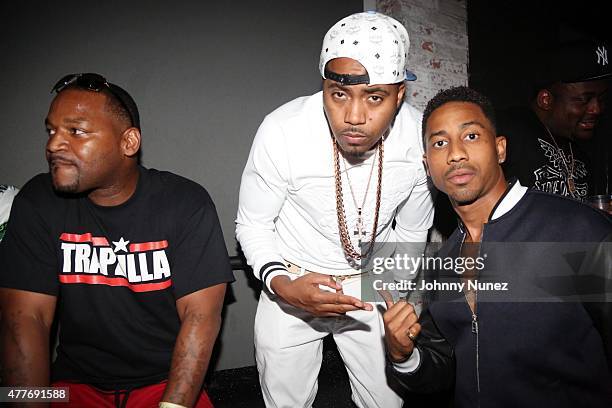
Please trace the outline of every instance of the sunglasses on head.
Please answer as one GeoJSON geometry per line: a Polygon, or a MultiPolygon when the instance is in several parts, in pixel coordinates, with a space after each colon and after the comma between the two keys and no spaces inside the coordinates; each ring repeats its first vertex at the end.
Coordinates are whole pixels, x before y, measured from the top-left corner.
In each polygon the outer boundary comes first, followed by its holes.
{"type": "Polygon", "coordinates": [[[105,89],[117,99],[123,106],[130,117],[132,126],[140,128],[140,124],[137,109],[131,97],[123,90],[117,86],[110,83],[102,75],[95,73],[76,73],[66,75],[59,80],[52,88],[51,93],[56,92],[58,93],[67,87],[73,85],[81,89],[97,92],[105,89]]]}
{"type": "Polygon", "coordinates": [[[59,80],[54,86],[51,91],[51,93],[55,92],[59,92],[67,86],[73,84],[81,88],[97,92],[105,88],[112,92],[112,91],[108,82],[103,76],[95,73],[76,73],[66,75],[59,80]]]}

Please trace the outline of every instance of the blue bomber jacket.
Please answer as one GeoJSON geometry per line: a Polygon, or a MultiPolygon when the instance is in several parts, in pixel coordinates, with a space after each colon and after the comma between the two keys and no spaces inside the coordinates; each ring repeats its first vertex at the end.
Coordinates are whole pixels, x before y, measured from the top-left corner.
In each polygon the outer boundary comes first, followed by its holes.
{"type": "MultiPolygon", "coordinates": [[[[401,372],[390,362],[387,371],[406,391],[430,393],[454,388],[454,407],[612,407],[612,220],[608,215],[574,200],[525,188],[515,181],[497,204],[484,227],[478,254],[484,261],[484,269],[478,272],[478,281],[503,283],[513,289],[497,292],[478,290],[475,314],[469,308],[463,293],[434,293],[431,302],[419,318],[422,328],[416,344],[419,361],[417,368],[410,372],[401,372]]],[[[466,234],[461,224],[438,253],[439,257],[459,257],[466,234]]],[[[444,275],[438,272],[434,279],[444,281],[444,275]]]]}

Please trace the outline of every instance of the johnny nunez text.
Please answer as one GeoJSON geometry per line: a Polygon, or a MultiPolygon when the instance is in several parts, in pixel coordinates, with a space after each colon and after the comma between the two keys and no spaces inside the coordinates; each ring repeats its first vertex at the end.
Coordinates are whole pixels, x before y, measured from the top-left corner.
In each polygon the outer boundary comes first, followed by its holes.
{"type": "Polygon", "coordinates": [[[381,279],[373,280],[373,288],[376,290],[388,290],[411,291],[417,290],[436,291],[453,291],[462,292],[466,290],[489,291],[508,291],[508,282],[484,282],[476,280],[472,280],[464,282],[441,282],[436,280],[430,281],[413,281],[405,280],[390,282],[386,282],[381,279]]]}

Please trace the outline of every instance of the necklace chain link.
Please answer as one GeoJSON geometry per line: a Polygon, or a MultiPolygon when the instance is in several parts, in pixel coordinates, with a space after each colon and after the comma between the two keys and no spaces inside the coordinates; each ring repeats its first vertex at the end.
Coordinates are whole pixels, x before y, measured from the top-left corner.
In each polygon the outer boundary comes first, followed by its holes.
{"type": "MultiPolygon", "coordinates": [[[[374,219],[370,241],[367,251],[363,254],[359,252],[359,248],[355,249],[350,239],[346,221],[346,216],[343,199],[342,184],[339,160],[340,155],[336,140],[332,138],[334,157],[335,192],[336,196],[336,205],[340,238],[343,249],[346,255],[356,260],[359,260],[367,257],[373,249],[378,223],[381,195],[383,163],[384,150],[382,138],[378,145],[378,173],[375,212],[374,219]]],[[[356,207],[357,203],[349,179],[349,185],[356,207]]],[[[369,186],[370,180],[367,186],[363,201],[364,205],[369,186]]],[[[375,157],[373,160],[372,168],[370,174],[370,179],[373,172],[375,157]]],[[[346,172],[348,177],[348,168],[346,172]]]]}

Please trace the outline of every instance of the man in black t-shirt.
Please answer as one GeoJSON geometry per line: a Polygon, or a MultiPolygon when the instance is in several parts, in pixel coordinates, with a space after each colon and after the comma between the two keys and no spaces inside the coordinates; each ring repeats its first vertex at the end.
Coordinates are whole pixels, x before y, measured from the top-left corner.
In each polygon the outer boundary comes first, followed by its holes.
{"type": "Polygon", "coordinates": [[[499,133],[507,137],[507,159],[503,166],[507,178],[517,177],[522,184],[543,191],[579,199],[583,199],[595,193],[593,178],[599,175],[594,174],[593,165],[580,143],[591,139],[595,128],[602,113],[612,71],[607,55],[608,48],[605,44],[588,41],[561,44],[558,49],[543,54],[546,60],[529,108],[513,108],[499,114],[498,121],[499,133]]]}
{"type": "Polygon", "coordinates": [[[139,166],[137,157],[142,143],[137,106],[127,92],[97,74],[73,74],[62,78],[53,89],[57,92],[45,121],[49,137],[45,148],[50,172],[35,177],[26,184],[15,199],[5,238],[0,245],[0,304],[2,315],[0,358],[3,364],[3,380],[6,386],[62,386],[70,388],[70,403],[58,406],[209,407],[210,401],[201,387],[221,321],[221,311],[227,282],[234,281],[215,208],[207,192],[198,184],[176,175],[139,166]],[[59,343],[56,361],[49,367],[49,330],[56,316],[59,322],[59,343]]]}

